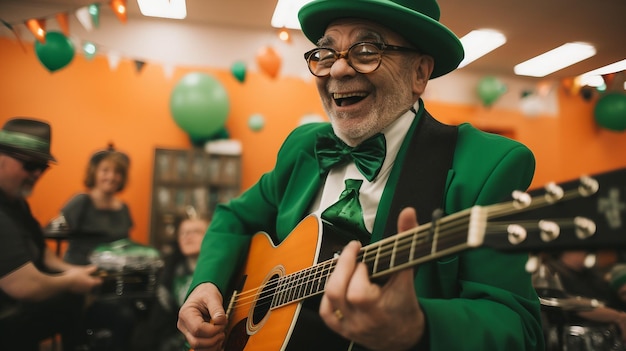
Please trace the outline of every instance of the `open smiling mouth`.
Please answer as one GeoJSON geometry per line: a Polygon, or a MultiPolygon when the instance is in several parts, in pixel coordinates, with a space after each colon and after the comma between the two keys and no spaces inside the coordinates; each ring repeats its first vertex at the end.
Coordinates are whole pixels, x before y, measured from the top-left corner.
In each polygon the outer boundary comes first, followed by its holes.
{"type": "Polygon", "coordinates": [[[367,96],[367,93],[363,92],[359,92],[357,93],[342,93],[344,94],[337,93],[333,93],[332,96],[337,106],[348,106],[357,103],[362,100],[367,96]]]}

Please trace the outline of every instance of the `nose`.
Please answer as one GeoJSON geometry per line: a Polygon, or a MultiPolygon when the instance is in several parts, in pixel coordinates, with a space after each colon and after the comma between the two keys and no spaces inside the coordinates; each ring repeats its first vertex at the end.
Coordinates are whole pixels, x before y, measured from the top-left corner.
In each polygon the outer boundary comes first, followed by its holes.
{"type": "Polygon", "coordinates": [[[330,74],[333,78],[339,79],[348,76],[353,76],[357,73],[354,69],[349,63],[347,57],[341,57],[335,61],[331,67],[330,74]]]}

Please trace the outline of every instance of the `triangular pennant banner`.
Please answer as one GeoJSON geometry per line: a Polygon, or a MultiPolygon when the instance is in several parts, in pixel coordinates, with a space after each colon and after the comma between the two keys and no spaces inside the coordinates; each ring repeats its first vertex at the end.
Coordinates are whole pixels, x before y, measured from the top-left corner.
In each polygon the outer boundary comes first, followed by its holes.
{"type": "Polygon", "coordinates": [[[45,44],[45,37],[46,33],[45,28],[46,20],[44,19],[30,19],[26,21],[26,26],[40,43],[45,44]]]}
{"type": "Polygon", "coordinates": [[[81,24],[85,29],[85,30],[90,31],[93,29],[93,25],[90,13],[88,7],[83,7],[76,10],[75,14],[77,18],[81,24]]]}
{"type": "Polygon", "coordinates": [[[17,28],[12,26],[11,24],[3,20],[0,20],[3,24],[5,26],[12,31],[18,42],[18,43],[23,50],[25,52],[26,52],[26,48],[25,45],[24,45],[19,32],[17,28]]]}
{"type": "Polygon", "coordinates": [[[122,57],[118,54],[114,52],[109,52],[108,54],[107,52],[107,57],[110,69],[113,71],[117,68],[120,62],[121,58],[122,57]]]}
{"type": "Polygon", "coordinates": [[[3,24],[5,26],[12,31],[13,31],[13,26],[9,23],[1,19],[0,20],[3,24]]]}
{"type": "Polygon", "coordinates": [[[140,73],[143,69],[146,63],[144,61],[138,60],[134,60],[136,71],[138,73],[140,73]]]}
{"type": "Polygon", "coordinates": [[[84,56],[88,60],[90,60],[94,58],[96,54],[97,50],[97,46],[93,43],[89,41],[85,41],[87,42],[84,42],[82,47],[84,56]]]}
{"type": "Polygon", "coordinates": [[[163,64],[162,67],[164,74],[166,78],[171,78],[173,75],[175,68],[175,67],[173,64],[169,63],[167,64],[163,64]]]}
{"type": "Polygon", "coordinates": [[[121,22],[125,24],[127,21],[127,15],[126,0],[113,0],[110,2],[110,6],[115,14],[121,22]]]}
{"type": "Polygon", "coordinates": [[[95,3],[88,6],[88,11],[91,17],[92,22],[95,28],[99,28],[100,12],[100,4],[96,3],[95,3]]]}
{"type": "Polygon", "coordinates": [[[66,36],[70,35],[69,31],[69,27],[68,14],[64,12],[62,13],[58,13],[56,16],[56,20],[61,30],[66,36]]]}

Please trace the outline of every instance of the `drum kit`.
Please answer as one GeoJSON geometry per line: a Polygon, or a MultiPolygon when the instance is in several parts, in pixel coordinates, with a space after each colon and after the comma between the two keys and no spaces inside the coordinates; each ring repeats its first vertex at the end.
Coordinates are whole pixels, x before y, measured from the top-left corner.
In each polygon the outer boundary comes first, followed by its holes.
{"type": "Polygon", "coordinates": [[[572,322],[568,316],[575,313],[593,310],[604,305],[603,301],[576,296],[571,296],[565,293],[557,273],[551,272],[547,266],[543,264],[532,274],[533,284],[538,294],[542,312],[542,321],[544,328],[544,336],[546,343],[546,351],[625,351],[626,347],[621,341],[621,337],[614,325],[603,324],[599,325],[584,325],[572,322]]]}
{"type": "MultiPolygon", "coordinates": [[[[95,274],[102,278],[103,283],[98,287],[87,297],[86,330],[89,341],[88,350],[93,351],[102,351],[120,348],[118,339],[123,339],[122,343],[126,344],[134,326],[141,319],[147,317],[150,307],[156,300],[159,274],[164,264],[159,251],[155,248],[137,243],[129,239],[123,239],[97,245],[89,257],[90,262],[99,268],[95,274]]],[[[45,239],[57,240],[57,254],[60,254],[60,240],[77,240],[86,239],[91,240],[101,237],[94,234],[84,235],[73,235],[62,219],[54,219],[44,230],[45,239]]]]}
{"type": "Polygon", "coordinates": [[[90,257],[91,262],[99,268],[98,275],[103,278],[103,283],[95,293],[101,299],[129,298],[133,299],[150,298],[154,297],[159,272],[163,266],[159,251],[151,247],[135,243],[128,239],[122,239],[96,247],[90,257]]]}

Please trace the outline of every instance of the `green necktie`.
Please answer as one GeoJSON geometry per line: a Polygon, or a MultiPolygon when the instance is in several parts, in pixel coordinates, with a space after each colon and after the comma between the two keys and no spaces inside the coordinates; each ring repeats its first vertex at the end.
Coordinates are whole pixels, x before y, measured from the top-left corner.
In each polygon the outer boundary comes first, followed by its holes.
{"type": "Polygon", "coordinates": [[[347,145],[332,132],[327,135],[322,135],[318,136],[315,150],[320,169],[320,174],[325,176],[332,167],[353,161],[358,169],[369,182],[375,179],[378,174],[385,159],[386,153],[386,142],[384,134],[379,133],[366,140],[354,148],[347,145]]]}
{"type": "Polygon", "coordinates": [[[370,234],[365,226],[362,209],[359,200],[359,190],[364,180],[350,179],[345,179],[345,189],[341,194],[338,201],[330,206],[321,214],[321,218],[331,223],[336,227],[343,231],[354,233],[361,238],[369,238],[370,234]]]}

